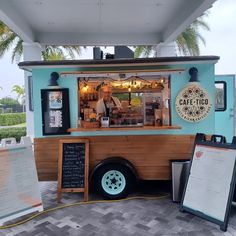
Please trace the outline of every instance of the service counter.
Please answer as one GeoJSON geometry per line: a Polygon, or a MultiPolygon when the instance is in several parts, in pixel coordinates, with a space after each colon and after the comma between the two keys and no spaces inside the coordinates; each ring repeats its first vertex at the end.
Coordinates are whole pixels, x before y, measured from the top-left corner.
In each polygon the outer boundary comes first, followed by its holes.
{"type": "Polygon", "coordinates": [[[101,127],[97,128],[82,128],[84,127],[72,128],[68,129],[68,133],[69,131],[73,137],[80,137],[107,136],[151,136],[173,134],[177,134],[181,131],[182,127],[180,126],[175,125],[171,126],[152,126],[132,127],[109,127],[105,128],[101,127]]]}
{"type": "Polygon", "coordinates": [[[77,128],[71,128],[67,130],[70,132],[79,132],[94,131],[98,132],[109,131],[113,132],[116,131],[145,131],[162,130],[170,130],[181,129],[181,127],[179,126],[143,126],[141,127],[118,127],[114,128],[109,127],[105,128],[101,127],[97,128],[85,128],[81,127],[77,128]]]}

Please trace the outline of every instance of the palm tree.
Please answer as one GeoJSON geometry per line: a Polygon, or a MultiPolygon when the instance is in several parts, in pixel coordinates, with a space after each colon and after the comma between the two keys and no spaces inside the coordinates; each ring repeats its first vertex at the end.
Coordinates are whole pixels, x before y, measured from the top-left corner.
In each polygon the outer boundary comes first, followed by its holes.
{"type": "Polygon", "coordinates": [[[17,95],[17,99],[19,102],[19,103],[23,105],[23,112],[25,111],[24,106],[25,108],[25,90],[24,86],[16,85],[15,84],[12,88],[11,92],[15,92],[17,95]]]}
{"type": "Polygon", "coordinates": [[[200,29],[208,31],[211,29],[205,20],[205,19],[208,15],[208,12],[205,13],[205,14],[198,18],[182,33],[177,37],[176,42],[178,49],[180,54],[186,55],[190,55],[195,56],[200,55],[199,41],[200,42],[202,42],[204,46],[206,44],[205,40],[199,31],[200,29]]]}
{"type": "Polygon", "coordinates": [[[50,50],[49,48],[50,47],[46,48],[46,50],[42,52],[42,57],[43,55],[44,60],[65,60],[66,58],[66,57],[62,51],[60,51],[60,49],[55,52],[54,50],[50,50]]]}
{"type": "MultiPolygon", "coordinates": [[[[176,47],[177,45],[178,53],[179,55],[183,55],[190,56],[188,55],[195,56],[200,55],[199,42],[202,42],[205,46],[205,41],[203,37],[200,33],[200,29],[202,29],[208,31],[210,30],[209,26],[205,20],[206,17],[208,17],[208,12],[205,12],[203,15],[198,18],[183,32],[179,35],[175,41],[176,47]]],[[[141,55],[145,57],[149,57],[151,54],[155,54],[156,49],[156,45],[152,46],[142,46],[136,47],[135,52],[135,57],[140,57],[141,55]]]]}
{"type": "MultiPolygon", "coordinates": [[[[18,62],[20,59],[23,53],[23,40],[7,26],[1,21],[0,22],[0,58],[9,50],[13,48],[12,54],[11,57],[12,62],[14,61],[18,62]]],[[[72,59],[75,58],[76,53],[79,55],[81,52],[81,47],[77,45],[69,46],[71,45],[61,46],[46,45],[45,48],[45,52],[41,53],[44,60],[60,59],[65,59],[68,57],[72,59]]]]}

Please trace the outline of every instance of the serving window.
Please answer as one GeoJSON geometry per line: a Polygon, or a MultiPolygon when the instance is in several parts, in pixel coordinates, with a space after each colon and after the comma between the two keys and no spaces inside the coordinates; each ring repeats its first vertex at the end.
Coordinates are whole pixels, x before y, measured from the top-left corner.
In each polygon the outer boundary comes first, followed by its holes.
{"type": "Polygon", "coordinates": [[[96,77],[96,75],[87,77],[82,77],[78,78],[79,104],[80,104],[79,111],[79,117],[85,121],[89,121],[95,116],[90,114],[97,114],[96,107],[98,100],[103,98],[103,91],[102,93],[103,86],[108,85],[112,91],[112,96],[119,100],[121,106],[118,111],[116,109],[110,111],[109,115],[110,121],[110,127],[135,126],[144,126],[148,125],[153,126],[167,126],[171,125],[171,114],[169,103],[170,99],[169,76],[155,75],[140,75],[135,74],[127,77],[118,78],[112,77],[96,77]]]}

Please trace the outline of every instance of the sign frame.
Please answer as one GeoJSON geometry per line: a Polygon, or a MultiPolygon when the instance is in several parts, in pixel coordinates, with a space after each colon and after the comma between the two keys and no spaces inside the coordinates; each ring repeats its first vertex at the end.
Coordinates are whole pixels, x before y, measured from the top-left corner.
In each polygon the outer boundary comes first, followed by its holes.
{"type": "Polygon", "coordinates": [[[216,224],[219,225],[221,230],[225,232],[227,231],[229,216],[230,211],[233,199],[235,189],[236,185],[236,155],[235,157],[233,170],[232,175],[230,182],[230,186],[228,198],[225,212],[224,217],[224,221],[221,221],[204,213],[200,211],[198,211],[186,206],[183,205],[184,201],[187,187],[191,171],[193,159],[193,156],[195,152],[196,145],[199,145],[207,147],[214,147],[218,149],[231,149],[236,150],[236,143],[233,140],[232,144],[226,143],[225,142],[225,137],[220,135],[212,135],[211,140],[211,141],[206,140],[206,138],[204,134],[197,134],[195,140],[194,146],[192,154],[192,158],[190,162],[190,171],[186,181],[182,198],[180,206],[180,211],[185,212],[187,212],[197,216],[201,218],[216,224]],[[220,142],[218,142],[216,138],[220,138],[220,142]]]}
{"type": "Polygon", "coordinates": [[[57,202],[59,202],[61,201],[62,193],[76,193],[74,192],[80,193],[84,193],[84,201],[86,202],[88,201],[89,185],[89,140],[87,139],[63,139],[59,140],[59,147],[58,166],[58,177],[57,196],[57,202]],[[63,155],[63,144],[68,144],[71,143],[84,143],[85,145],[85,154],[84,173],[84,187],[82,188],[63,188],[62,183],[62,179],[63,155]]]}
{"type": "MultiPolygon", "coordinates": [[[[22,154],[27,160],[27,163],[31,165],[27,170],[24,168],[27,174],[31,173],[34,179],[37,183],[37,194],[35,189],[33,194],[37,195],[37,200],[39,201],[37,204],[33,203],[35,199],[29,196],[27,192],[23,199],[29,205],[22,207],[22,206],[18,209],[12,210],[6,215],[0,217],[0,229],[7,221],[14,220],[20,217],[36,212],[42,212],[44,209],[39,187],[38,183],[38,179],[35,161],[33,154],[32,146],[31,141],[29,137],[22,137],[20,144],[16,144],[13,138],[2,139],[0,147],[0,154],[1,158],[0,159],[4,158],[8,162],[13,166],[15,166],[11,164],[16,160],[20,160],[19,162],[22,163],[20,159],[22,154]],[[11,144],[7,144],[8,140],[12,142],[11,144]],[[12,152],[12,156],[7,156],[10,154],[7,154],[12,152]],[[26,152],[30,155],[28,156],[24,153],[26,152]]],[[[5,171],[9,174],[9,178],[16,177],[16,173],[13,168],[13,172],[11,169],[5,171]]],[[[10,185],[9,188],[14,187],[10,185]]],[[[19,195],[20,199],[22,197],[19,195]]],[[[32,181],[32,178],[29,179],[32,181]]],[[[19,168],[19,164],[17,167],[19,168]]],[[[14,183],[17,184],[17,182],[14,183]]],[[[0,190],[1,193],[1,187],[0,190]]],[[[34,184],[35,187],[35,183],[34,184]]]]}
{"type": "Polygon", "coordinates": [[[71,133],[67,131],[70,127],[70,118],[69,93],[69,89],[67,88],[51,88],[47,89],[41,89],[41,98],[42,120],[42,131],[43,135],[67,135],[71,133]],[[58,94],[58,102],[55,101],[57,100],[52,100],[52,95],[54,94],[58,94]]]}

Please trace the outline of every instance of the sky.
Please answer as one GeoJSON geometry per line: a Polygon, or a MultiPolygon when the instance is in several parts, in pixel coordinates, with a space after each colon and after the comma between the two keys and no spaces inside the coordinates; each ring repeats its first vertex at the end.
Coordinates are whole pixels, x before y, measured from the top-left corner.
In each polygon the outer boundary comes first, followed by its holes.
{"type": "MultiPolygon", "coordinates": [[[[215,68],[215,74],[236,74],[236,62],[235,58],[236,52],[236,0],[217,0],[214,4],[210,11],[209,17],[206,19],[209,25],[211,30],[208,32],[203,30],[201,33],[204,38],[206,42],[205,46],[200,43],[201,55],[216,55],[221,57],[215,68]]],[[[11,93],[12,86],[16,84],[19,85],[24,85],[24,72],[20,69],[18,67],[16,63],[11,64],[11,56],[9,51],[4,57],[0,58],[0,87],[4,88],[0,90],[0,98],[7,96],[16,97],[17,94],[11,93]]],[[[78,59],[92,59],[92,48],[82,50],[82,56],[78,59]]],[[[107,49],[103,49],[105,52],[110,50],[108,47],[107,49]]]]}

